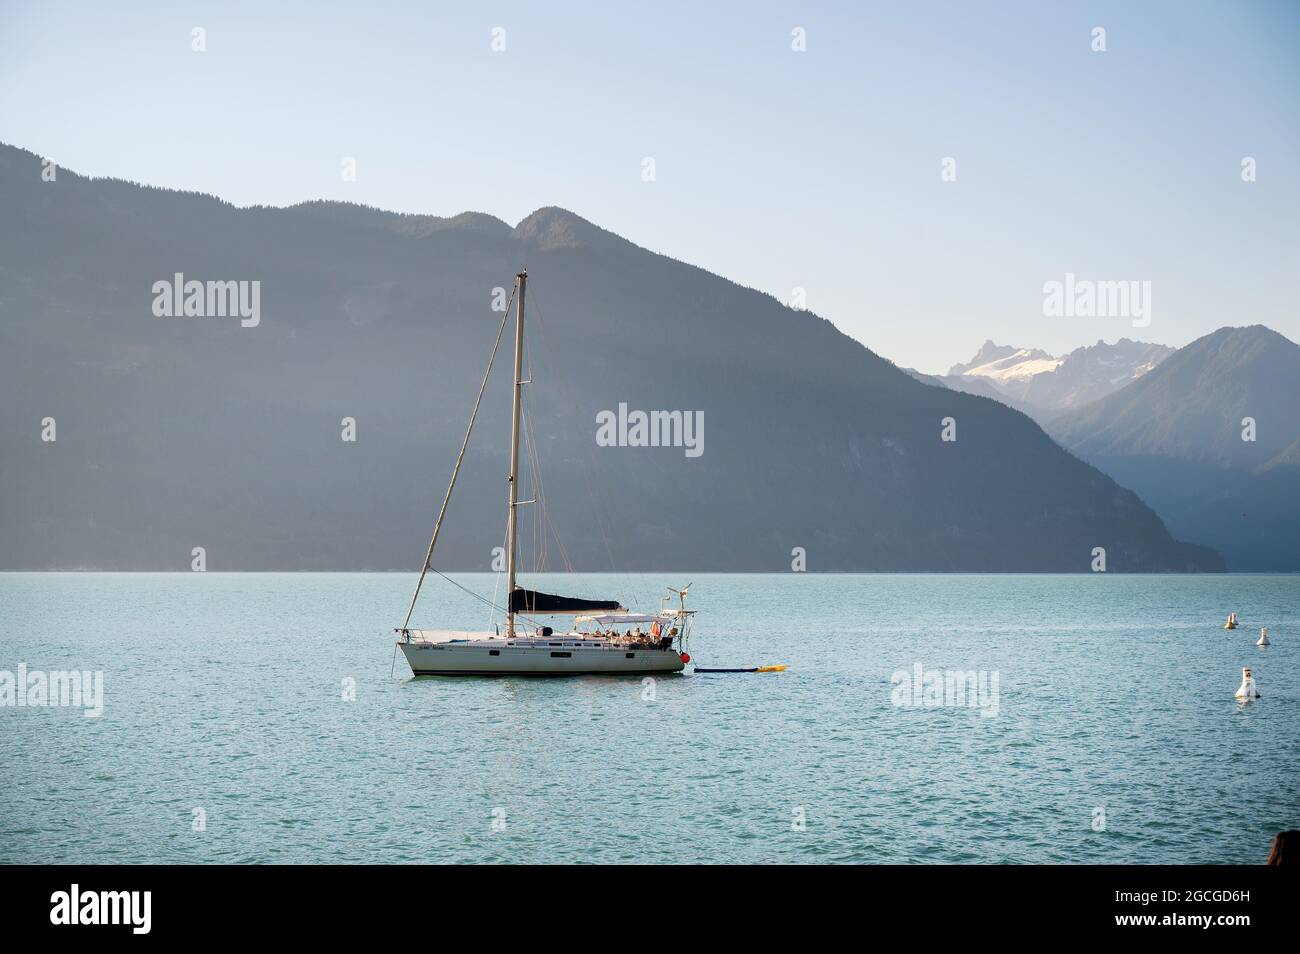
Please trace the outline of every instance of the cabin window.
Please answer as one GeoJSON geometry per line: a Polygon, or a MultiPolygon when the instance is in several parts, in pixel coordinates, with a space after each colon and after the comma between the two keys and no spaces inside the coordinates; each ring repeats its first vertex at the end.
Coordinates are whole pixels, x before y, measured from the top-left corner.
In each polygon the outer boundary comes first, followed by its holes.
{"type": "Polygon", "coordinates": [[[489,651],[489,656],[500,656],[500,650],[494,649],[489,651]]]}
{"type": "Polygon", "coordinates": [[[629,652],[625,654],[626,658],[635,658],[635,653],[629,652]]]}
{"type": "Polygon", "coordinates": [[[558,652],[553,651],[549,654],[553,658],[571,658],[572,654],[569,652],[558,652]]]}
{"type": "Polygon", "coordinates": [[[561,642],[552,642],[547,645],[558,647],[565,645],[561,642]]]}

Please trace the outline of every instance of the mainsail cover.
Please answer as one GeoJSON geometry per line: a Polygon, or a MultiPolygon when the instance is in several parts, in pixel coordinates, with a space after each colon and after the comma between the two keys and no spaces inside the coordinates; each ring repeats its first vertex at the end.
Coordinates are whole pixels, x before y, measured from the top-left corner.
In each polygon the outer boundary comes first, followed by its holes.
{"type": "Polygon", "coordinates": [[[517,588],[510,594],[509,611],[513,613],[552,614],[585,613],[596,611],[618,611],[624,609],[618,601],[603,601],[553,595],[517,588]]]}

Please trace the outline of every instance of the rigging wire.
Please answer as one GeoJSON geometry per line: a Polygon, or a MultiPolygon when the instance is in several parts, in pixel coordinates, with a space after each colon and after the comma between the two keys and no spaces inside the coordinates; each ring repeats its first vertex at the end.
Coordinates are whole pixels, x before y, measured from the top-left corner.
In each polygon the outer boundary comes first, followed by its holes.
{"type": "MultiPolygon", "coordinates": [[[[500,588],[502,573],[501,571],[493,570],[494,580],[494,586],[492,598],[493,611],[489,617],[489,625],[496,629],[498,622],[495,602],[500,588]]],[[[503,532],[502,546],[501,549],[503,553],[508,542],[508,520],[507,526],[503,532]]]]}
{"type": "Polygon", "coordinates": [[[518,288],[517,279],[498,330],[489,361],[471,415],[468,427],[455,463],[449,485],[436,521],[431,539],[422,568],[402,630],[407,629],[422,587],[425,576],[429,569],[433,552],[448,505],[463,461],[470,437],[500,344],[506,326],[510,317],[510,308],[518,288]]]}
{"type": "MultiPolygon", "coordinates": [[[[577,574],[561,535],[553,520],[541,475],[541,451],[535,432],[533,406],[529,405],[529,417],[526,422],[526,432],[530,457],[530,466],[535,472],[537,487],[535,495],[539,503],[539,513],[536,518],[541,527],[542,568],[546,567],[546,559],[550,553],[550,542],[552,538],[558,548],[564,571],[570,574],[577,574]]],[[[535,301],[535,307],[538,329],[534,347],[540,354],[549,376],[553,376],[549,353],[545,347],[547,333],[539,301],[535,301]]],[[[610,553],[612,566],[612,554],[606,538],[606,547],[610,553]]],[[[590,480],[589,476],[584,474],[585,479],[590,480]]]]}
{"type": "Polygon", "coordinates": [[[566,572],[571,573],[575,572],[562,538],[552,520],[544,482],[540,448],[535,432],[533,407],[529,404],[525,418],[526,449],[532,484],[532,491],[536,502],[537,512],[534,517],[534,542],[539,548],[534,565],[535,571],[544,573],[549,561],[551,537],[559,549],[560,558],[566,572]]]}
{"type": "MultiPolygon", "coordinates": [[[[487,599],[431,566],[431,559],[461,466],[504,331],[510,320],[510,309],[519,288],[515,281],[470,418],[469,424],[454,466],[450,482],[436,521],[428,551],[402,629],[406,631],[418,599],[426,573],[431,572],[492,609],[491,621],[494,625],[498,613],[509,613],[508,609],[495,602],[500,585],[500,574],[496,573],[492,600],[487,599]]],[[[531,400],[526,400],[524,412],[525,447],[535,503],[539,513],[534,515],[534,568],[538,573],[544,567],[548,550],[548,529],[554,537],[567,573],[575,572],[557,528],[551,520],[541,476],[540,455],[534,427],[534,415],[531,400]]],[[[589,497],[593,504],[592,512],[607,552],[612,572],[618,572],[606,525],[603,502],[593,486],[587,468],[582,468],[589,497]]],[[[534,301],[539,327],[539,343],[545,339],[545,327],[539,302],[534,292],[534,301]]],[[[539,621],[521,613],[515,615],[534,625],[541,626],[539,621]]],[[[532,380],[531,352],[529,353],[528,380],[532,380]]],[[[549,357],[542,347],[543,360],[549,364],[549,357]]],[[[644,575],[638,574],[640,581],[645,585],[644,575]]],[[[589,447],[586,453],[591,460],[591,452],[589,447]]]]}
{"type": "MultiPolygon", "coordinates": [[[[600,532],[609,560],[611,572],[619,573],[607,530],[607,519],[603,507],[604,502],[592,482],[590,471],[596,467],[590,445],[580,442],[586,449],[586,456],[592,467],[582,469],[589,498],[593,504],[592,515],[600,532]]],[[[539,332],[537,338],[539,344],[546,340],[545,324],[539,297],[534,287],[532,299],[532,310],[536,315],[539,332]]],[[[644,589],[650,584],[643,573],[637,572],[633,574],[644,589]]],[[[543,359],[549,362],[549,354],[544,348],[540,348],[543,359]]],[[[632,601],[633,608],[639,608],[639,601],[634,597],[632,601]]],[[[557,531],[556,536],[557,543],[563,546],[557,531]]]]}
{"type": "MultiPolygon", "coordinates": [[[[507,612],[505,608],[469,589],[450,577],[433,567],[428,567],[429,571],[476,599],[490,606],[496,611],[507,612]]],[[[516,616],[536,625],[541,626],[539,621],[520,612],[515,612],[516,616]]]]}
{"type": "MultiPolygon", "coordinates": [[[[576,572],[567,552],[563,539],[551,518],[549,502],[544,483],[540,444],[537,440],[535,422],[537,417],[533,404],[526,400],[525,430],[526,446],[538,513],[534,517],[535,541],[540,528],[540,554],[535,565],[537,571],[545,571],[550,553],[550,540],[554,538],[565,572],[572,574],[576,572]]],[[[539,311],[539,330],[544,331],[539,311]]],[[[531,360],[528,378],[532,379],[531,360]]]]}
{"type": "MultiPolygon", "coordinates": [[[[529,472],[533,511],[531,515],[533,573],[539,573],[546,565],[545,554],[546,543],[544,535],[539,537],[540,515],[543,497],[539,462],[536,455],[536,449],[533,435],[531,405],[526,401],[523,414],[524,448],[526,462],[529,472]]],[[[531,367],[529,374],[531,380],[531,367]]]]}

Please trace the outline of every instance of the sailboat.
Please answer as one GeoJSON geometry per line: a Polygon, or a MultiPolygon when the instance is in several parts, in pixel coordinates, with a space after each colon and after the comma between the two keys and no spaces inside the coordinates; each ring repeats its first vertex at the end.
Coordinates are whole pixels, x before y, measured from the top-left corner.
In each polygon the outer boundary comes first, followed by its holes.
{"type": "Polygon", "coordinates": [[[426,575],[432,568],[433,554],[496,355],[511,314],[508,302],[435,527],[405,622],[397,629],[398,645],[415,675],[507,675],[654,674],[680,672],[691,659],[686,650],[695,611],[685,608],[689,585],[678,590],[669,587],[657,613],[632,613],[617,600],[596,600],[553,595],[520,587],[517,582],[518,556],[518,507],[535,501],[518,500],[522,386],[532,381],[523,381],[524,329],[527,269],[518,272],[512,293],[515,312],[513,399],[506,552],[506,606],[494,608],[505,612],[505,632],[414,629],[409,625],[426,575]],[[537,617],[572,616],[572,623],[564,632],[541,622],[537,617]],[[673,594],[678,606],[670,606],[673,594]]]}

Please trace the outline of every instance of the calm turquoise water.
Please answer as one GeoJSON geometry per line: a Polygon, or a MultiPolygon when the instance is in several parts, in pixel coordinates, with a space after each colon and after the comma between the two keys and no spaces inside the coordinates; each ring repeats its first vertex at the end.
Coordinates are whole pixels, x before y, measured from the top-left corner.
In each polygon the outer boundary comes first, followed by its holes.
{"type": "MultiPolygon", "coordinates": [[[[1275,831],[1300,826],[1300,577],[707,575],[694,579],[692,602],[700,612],[692,653],[704,666],[789,662],[786,674],[660,678],[650,701],[639,678],[413,680],[399,656],[393,677],[390,630],[403,616],[413,578],[391,575],[205,574],[0,574],[0,668],[104,670],[106,711],[96,720],[68,708],[0,708],[0,862],[1260,862],[1275,831]],[[998,713],[986,718],[975,708],[893,706],[891,675],[922,667],[998,672],[998,713]],[[1243,664],[1255,667],[1263,699],[1243,707],[1232,699],[1243,664]],[[1228,609],[1237,609],[1245,626],[1231,635],[1220,627],[1228,609]],[[1259,625],[1269,625],[1273,646],[1255,648],[1259,625]],[[355,679],[356,701],[341,698],[348,677],[355,679]],[[206,830],[193,831],[196,807],[205,812],[206,830]],[[1105,831],[1092,830],[1097,809],[1105,811],[1105,831]]],[[[532,577],[540,588],[656,606],[661,583],[687,583],[677,576],[532,577]]],[[[424,625],[483,628],[486,608],[435,579],[416,619],[424,625]]],[[[492,577],[464,575],[464,584],[491,595],[492,577]]]]}

